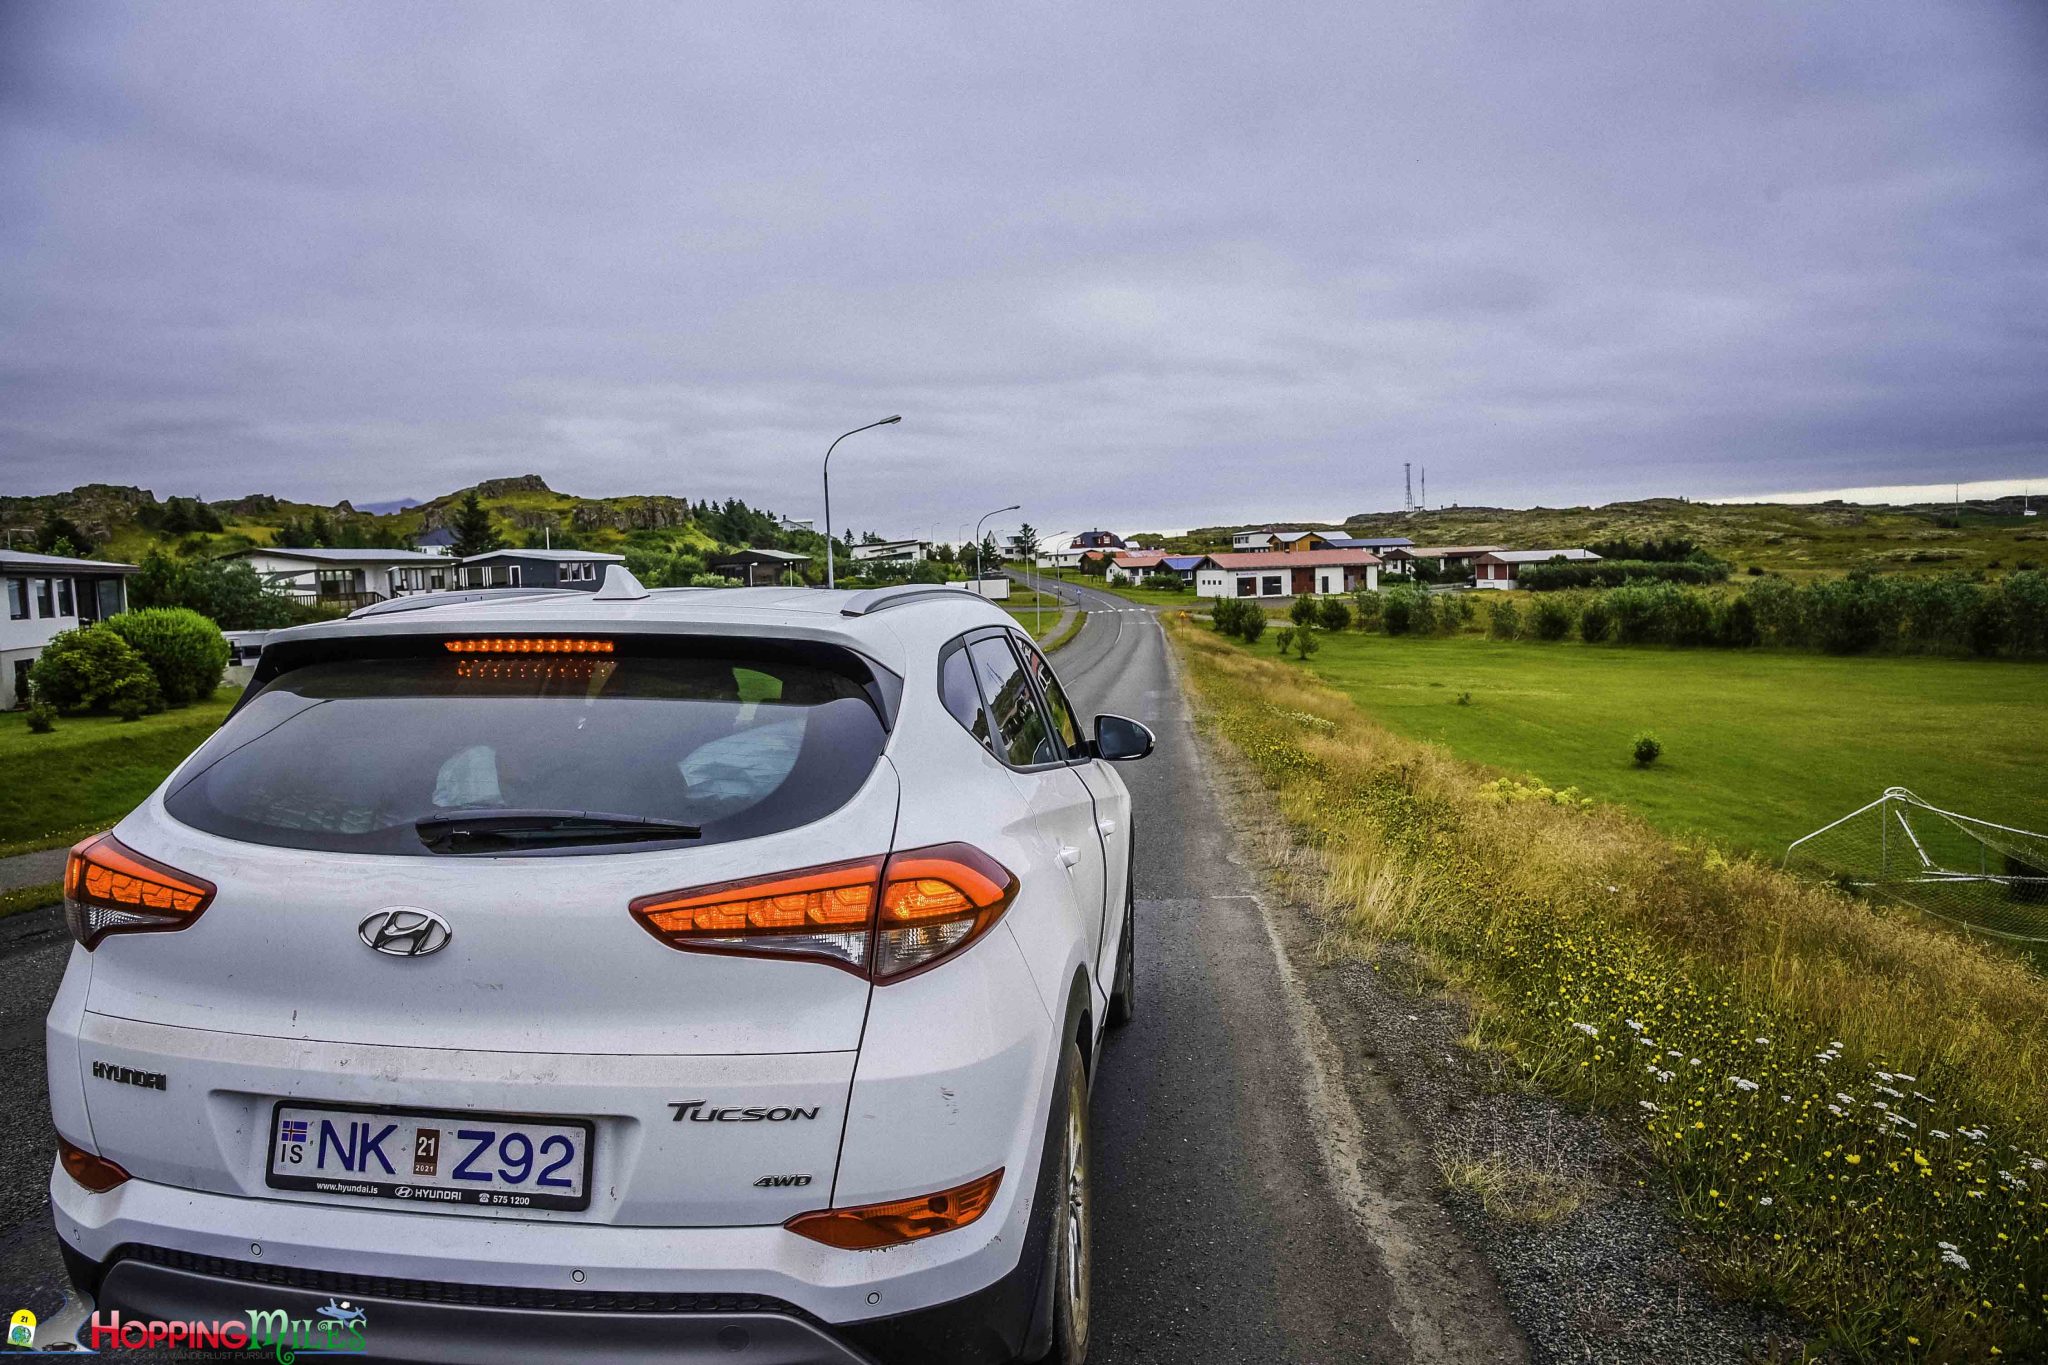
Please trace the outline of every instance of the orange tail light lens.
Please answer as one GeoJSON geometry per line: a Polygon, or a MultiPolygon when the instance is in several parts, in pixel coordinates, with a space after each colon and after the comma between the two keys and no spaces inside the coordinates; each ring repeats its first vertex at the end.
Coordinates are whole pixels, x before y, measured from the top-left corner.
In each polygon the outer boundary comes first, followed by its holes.
{"type": "Polygon", "coordinates": [[[67,925],[75,939],[90,951],[108,934],[169,931],[186,928],[208,907],[217,891],[213,883],[180,871],[127,848],[108,833],[78,843],[69,854],[64,882],[67,925]]]}
{"type": "Polygon", "coordinates": [[[443,645],[449,653],[492,655],[534,654],[595,654],[608,655],[615,652],[614,640],[598,638],[510,636],[446,640],[443,645]]]}
{"type": "Polygon", "coordinates": [[[128,1172],[117,1164],[77,1147],[60,1137],[58,1142],[60,1163],[70,1177],[89,1192],[100,1193],[109,1190],[131,1178],[128,1172]]]}
{"type": "Polygon", "coordinates": [[[912,1199],[801,1214],[785,1223],[787,1230],[829,1246],[847,1250],[869,1250],[898,1245],[963,1227],[977,1220],[991,1205],[1005,1172],[1000,1168],[988,1175],[946,1191],[912,1199]]]}
{"type": "Polygon", "coordinates": [[[985,854],[965,844],[948,844],[767,876],[655,894],[634,900],[629,909],[641,925],[669,946],[685,950],[799,958],[824,962],[881,982],[903,977],[965,947],[995,923],[1017,893],[1017,880],[985,854]]]}

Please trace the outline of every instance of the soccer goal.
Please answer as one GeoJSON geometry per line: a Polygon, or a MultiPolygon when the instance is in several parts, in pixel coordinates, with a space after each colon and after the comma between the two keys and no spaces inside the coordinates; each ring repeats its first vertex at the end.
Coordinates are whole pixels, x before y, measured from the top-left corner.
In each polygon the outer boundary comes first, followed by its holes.
{"type": "Polygon", "coordinates": [[[1821,878],[1863,894],[1909,906],[1969,929],[2020,942],[2048,943],[2048,836],[1978,819],[1934,806],[1903,787],[1890,787],[1878,799],[1791,843],[1783,864],[1789,870],[1821,878]]]}

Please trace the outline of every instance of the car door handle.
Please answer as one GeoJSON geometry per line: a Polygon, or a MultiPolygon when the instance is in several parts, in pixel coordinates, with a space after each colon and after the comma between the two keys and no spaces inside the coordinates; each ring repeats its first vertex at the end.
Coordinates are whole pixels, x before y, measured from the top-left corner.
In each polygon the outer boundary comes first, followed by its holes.
{"type": "Polygon", "coordinates": [[[1066,867],[1071,868],[1078,864],[1080,856],[1079,849],[1064,845],[1059,847],[1057,856],[1061,864],[1066,867]]]}

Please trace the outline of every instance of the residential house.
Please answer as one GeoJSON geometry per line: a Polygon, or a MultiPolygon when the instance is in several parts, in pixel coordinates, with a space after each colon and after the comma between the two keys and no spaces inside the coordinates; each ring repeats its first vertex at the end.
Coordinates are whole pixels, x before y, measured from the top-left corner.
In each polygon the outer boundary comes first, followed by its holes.
{"type": "Polygon", "coordinates": [[[485,588],[506,587],[559,588],[594,591],[601,586],[606,565],[625,562],[623,555],[581,549],[501,549],[465,558],[459,564],[461,581],[448,583],[448,587],[485,588]]]}
{"type": "Polygon", "coordinates": [[[813,519],[797,519],[786,516],[779,516],[777,520],[778,529],[784,533],[799,532],[813,532],[815,528],[813,519]]]}
{"type": "Polygon", "coordinates": [[[1407,548],[1413,546],[1413,541],[1405,537],[1355,537],[1331,535],[1324,537],[1324,548],[1353,549],[1367,549],[1383,556],[1388,549],[1407,548]]]}
{"type": "Polygon", "coordinates": [[[1324,533],[1306,530],[1269,527],[1235,533],[1233,537],[1233,552],[1290,551],[1304,551],[1330,548],[1329,539],[1324,533]]]}
{"type": "Polygon", "coordinates": [[[931,542],[922,540],[903,540],[854,545],[850,549],[850,558],[857,562],[877,561],[895,563],[918,563],[930,558],[931,542]]]}
{"type": "Polygon", "coordinates": [[[1368,550],[1323,550],[1303,551],[1262,551],[1219,553],[1203,556],[1193,574],[1197,597],[1283,597],[1301,595],[1327,595],[1377,589],[1381,558],[1368,550]]]}
{"type": "Polygon", "coordinates": [[[711,572],[739,580],[743,586],[775,586],[783,582],[787,574],[799,571],[810,563],[810,555],[769,549],[748,548],[713,557],[708,566],[711,572]]]}
{"type": "Polygon", "coordinates": [[[1065,547],[1057,548],[1041,548],[1034,565],[1041,569],[1078,569],[1084,560],[1094,555],[1109,556],[1130,548],[1122,538],[1114,533],[1100,530],[1091,530],[1076,534],[1065,547]]]}
{"type": "Polygon", "coordinates": [[[1192,584],[1197,567],[1206,556],[1196,554],[1178,555],[1146,551],[1128,551],[1112,555],[1105,569],[1105,576],[1109,582],[1136,584],[1155,576],[1170,574],[1192,584]]]}
{"type": "Polygon", "coordinates": [[[447,555],[413,550],[370,548],[320,548],[257,547],[232,553],[228,558],[245,560],[266,584],[304,604],[335,606],[351,610],[407,592],[453,585],[451,563],[447,555]],[[402,582],[407,570],[414,571],[402,582]]]}
{"type": "Polygon", "coordinates": [[[0,584],[4,584],[5,612],[0,614],[0,709],[11,709],[25,689],[25,676],[45,645],[61,631],[93,623],[127,609],[126,577],[138,571],[137,565],[0,550],[0,584]]]}
{"type": "Polygon", "coordinates": [[[411,548],[426,553],[447,557],[453,555],[457,536],[451,527],[441,526],[423,532],[413,538],[411,548]]]}
{"type": "Polygon", "coordinates": [[[1517,587],[1516,574],[1519,567],[1555,561],[1597,561],[1602,557],[1584,548],[1567,549],[1509,550],[1491,551],[1476,557],[1475,564],[1475,587],[1495,589],[1513,589],[1517,587]]]}
{"type": "Polygon", "coordinates": [[[1436,546],[1410,546],[1392,547],[1382,552],[1389,573],[1412,577],[1417,561],[1434,561],[1446,569],[1457,568],[1469,569],[1479,555],[1503,551],[1508,547],[1496,545],[1436,546]]]}

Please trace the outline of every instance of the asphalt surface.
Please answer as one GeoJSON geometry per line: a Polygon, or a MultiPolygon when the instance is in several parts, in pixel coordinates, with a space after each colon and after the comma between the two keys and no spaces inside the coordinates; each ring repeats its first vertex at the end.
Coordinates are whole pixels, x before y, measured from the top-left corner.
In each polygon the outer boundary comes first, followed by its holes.
{"type": "MultiPolygon", "coordinates": [[[[1152,726],[1160,741],[1153,757],[1121,769],[1135,796],[1137,847],[1138,1018],[1106,1047],[1094,1093],[1096,1198],[1094,1363],[1476,1361],[1519,1358],[1526,1350],[1485,1274],[1440,1226],[1440,1212],[1390,1190],[1372,1113],[1352,1107],[1314,1046],[1321,1033],[1253,876],[1235,857],[1232,832],[1189,720],[1160,623],[1150,611],[1100,590],[1061,585],[1091,613],[1081,633],[1052,659],[1081,711],[1123,713],[1152,726]]],[[[0,1315],[26,1305],[48,1323],[76,1317],[79,1305],[67,1302],[45,1204],[53,1139],[44,1092],[42,1022],[70,945],[53,911],[0,920],[0,1034],[11,1092],[0,1125],[0,1315]]]]}

